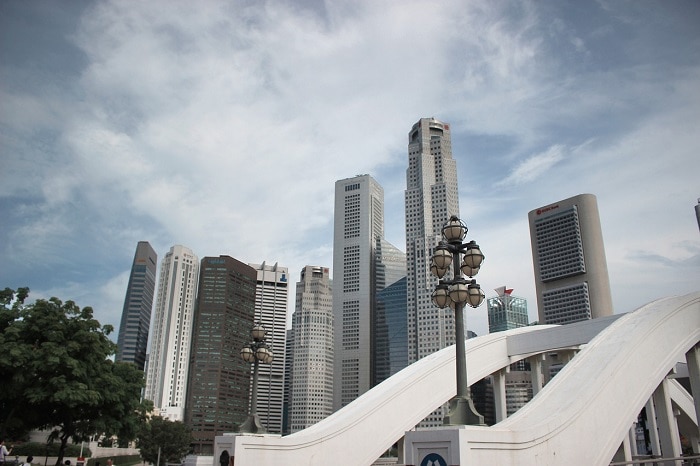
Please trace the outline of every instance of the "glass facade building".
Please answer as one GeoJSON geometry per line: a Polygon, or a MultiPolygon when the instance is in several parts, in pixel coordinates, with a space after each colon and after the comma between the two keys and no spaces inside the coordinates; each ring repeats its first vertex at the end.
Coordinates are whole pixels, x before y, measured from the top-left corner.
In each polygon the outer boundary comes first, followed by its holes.
{"type": "Polygon", "coordinates": [[[408,366],[408,359],[407,344],[408,340],[406,306],[406,276],[377,292],[376,330],[375,335],[376,342],[374,354],[375,368],[375,385],[380,383],[404,368],[408,366]]]}
{"type": "Polygon", "coordinates": [[[491,297],[487,299],[487,308],[489,329],[489,333],[497,332],[527,326],[529,322],[527,307],[527,302],[525,298],[512,296],[509,292],[504,291],[495,297],[491,297]]]}
{"type": "Polygon", "coordinates": [[[145,368],[147,349],[157,270],[157,254],[147,241],[139,241],[137,246],[132,265],[122,313],[117,342],[118,347],[115,361],[132,362],[141,370],[145,368]]]}

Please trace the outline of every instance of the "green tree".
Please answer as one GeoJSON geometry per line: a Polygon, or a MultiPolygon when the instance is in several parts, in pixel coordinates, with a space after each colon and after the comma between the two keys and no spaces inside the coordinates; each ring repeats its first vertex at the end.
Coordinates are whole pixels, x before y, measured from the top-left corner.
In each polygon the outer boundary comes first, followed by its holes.
{"type": "Polygon", "coordinates": [[[0,438],[20,438],[31,429],[31,413],[25,413],[21,405],[21,398],[26,381],[26,377],[23,368],[27,360],[26,354],[30,346],[20,338],[21,328],[12,324],[18,320],[29,292],[29,288],[20,288],[16,292],[8,287],[0,292],[0,377],[1,381],[0,386],[0,438]]]}
{"type": "Polygon", "coordinates": [[[137,445],[140,450],[140,454],[144,461],[152,463],[157,466],[161,466],[167,463],[179,463],[190,452],[190,445],[193,441],[190,428],[178,421],[170,421],[159,416],[153,416],[138,436],[137,445]],[[160,457],[160,463],[157,462],[160,457]]]}
{"type": "Polygon", "coordinates": [[[57,466],[61,464],[68,440],[81,441],[94,434],[120,435],[133,440],[138,429],[139,419],[143,419],[145,407],[140,402],[140,394],[144,384],[143,372],[130,363],[114,363],[110,358],[116,351],[116,344],[107,337],[114,330],[111,325],[102,326],[93,316],[93,310],[89,307],[80,308],[72,301],[63,302],[56,298],[37,300],[34,304],[24,305],[29,289],[22,288],[16,293],[7,287],[0,295],[0,371],[4,380],[0,387],[1,433],[16,429],[52,429],[48,441],[60,440],[57,466]]]}

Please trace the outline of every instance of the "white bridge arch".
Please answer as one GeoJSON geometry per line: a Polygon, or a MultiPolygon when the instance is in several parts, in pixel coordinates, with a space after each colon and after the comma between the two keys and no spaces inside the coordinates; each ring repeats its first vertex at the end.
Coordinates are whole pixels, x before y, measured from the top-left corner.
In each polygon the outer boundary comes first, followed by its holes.
{"type": "MultiPolygon", "coordinates": [[[[463,426],[468,451],[463,456],[469,464],[494,465],[608,465],[622,444],[629,446],[629,430],[643,406],[655,411],[659,424],[658,444],[667,458],[680,454],[678,425],[686,430],[685,434],[697,449],[700,388],[700,291],[684,296],[660,299],[630,313],[563,326],[535,326],[481,336],[467,341],[468,384],[473,383],[491,374],[501,374],[513,362],[527,358],[533,363],[533,384],[541,386],[538,363],[545,352],[580,349],[567,365],[526,405],[510,417],[490,427],[463,426]],[[680,362],[686,362],[694,397],[668,376],[680,362]],[[678,422],[673,413],[680,412],[678,422]]],[[[224,450],[233,456],[235,465],[369,465],[431,412],[455,395],[455,356],[453,345],[424,358],[401,371],[324,420],[305,430],[283,437],[271,435],[227,435],[216,437],[214,464],[224,450]]]]}

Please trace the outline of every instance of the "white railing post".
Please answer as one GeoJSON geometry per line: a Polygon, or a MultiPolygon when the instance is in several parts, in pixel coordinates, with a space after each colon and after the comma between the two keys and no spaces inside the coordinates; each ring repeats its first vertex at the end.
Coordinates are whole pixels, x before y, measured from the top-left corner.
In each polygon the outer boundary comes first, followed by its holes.
{"type": "MultiPolygon", "coordinates": [[[[681,455],[680,437],[677,422],[675,417],[668,390],[668,379],[665,378],[653,393],[652,397],[656,412],[661,450],[664,457],[677,457],[681,455]]],[[[678,461],[674,464],[681,465],[678,461]]]]}
{"type": "Polygon", "coordinates": [[[543,385],[542,362],[545,356],[544,354],[539,354],[528,358],[531,369],[531,378],[532,382],[533,398],[542,389],[543,385]]]}
{"type": "Polygon", "coordinates": [[[493,374],[494,383],[493,392],[494,390],[495,419],[496,423],[500,422],[506,419],[507,415],[506,386],[505,382],[506,376],[506,369],[501,369],[493,374]]]}

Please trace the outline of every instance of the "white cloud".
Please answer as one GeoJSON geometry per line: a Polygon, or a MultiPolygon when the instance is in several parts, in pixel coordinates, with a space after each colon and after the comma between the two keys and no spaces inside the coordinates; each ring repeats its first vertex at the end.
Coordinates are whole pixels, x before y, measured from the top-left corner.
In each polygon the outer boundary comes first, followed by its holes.
{"type": "Polygon", "coordinates": [[[565,158],[565,148],[561,145],[557,144],[550,147],[545,151],[541,153],[532,155],[514,168],[509,176],[496,184],[496,186],[515,185],[515,186],[531,182],[541,176],[546,176],[547,171],[557,163],[565,158]]]}

